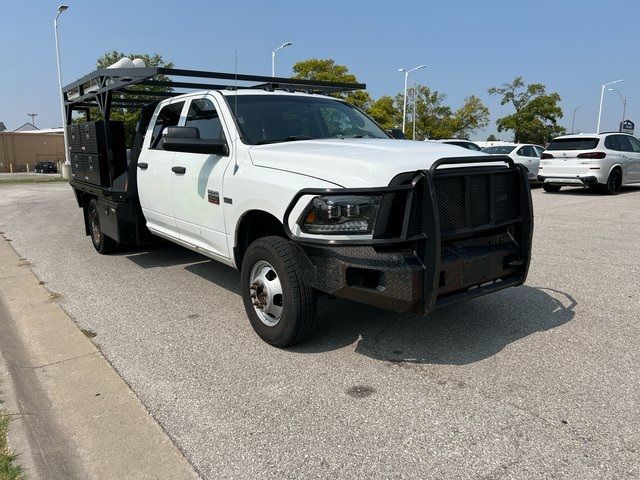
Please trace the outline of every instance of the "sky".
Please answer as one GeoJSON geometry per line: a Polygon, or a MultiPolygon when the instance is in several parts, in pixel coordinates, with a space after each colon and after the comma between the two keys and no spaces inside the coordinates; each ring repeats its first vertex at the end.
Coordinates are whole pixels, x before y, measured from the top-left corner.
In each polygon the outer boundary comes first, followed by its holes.
{"type": "MultiPolygon", "coordinates": [[[[411,74],[415,81],[447,95],[447,103],[457,109],[468,95],[478,95],[491,110],[490,126],[471,135],[471,139],[482,140],[495,131],[495,119],[513,112],[509,106],[500,106],[498,98],[487,95],[487,89],[523,76],[526,82],[545,84],[548,92],[559,92],[564,115],[560,123],[570,131],[574,107],[576,131],[595,132],[602,83],[620,79],[627,79],[616,86],[627,101],[627,117],[640,123],[640,64],[635,53],[640,12],[640,2],[575,0],[417,1],[392,2],[386,1],[227,1],[183,0],[179,2],[135,0],[68,0],[69,9],[60,16],[59,28],[63,85],[95,69],[95,60],[107,51],[158,53],[179,68],[234,72],[237,49],[239,73],[270,74],[272,50],[288,40],[295,44],[278,52],[276,74],[288,77],[295,62],[310,58],[330,58],[348,67],[376,98],[402,92],[404,78],[397,68],[425,64],[429,67],[411,74]]],[[[53,20],[59,2],[48,0],[0,0],[0,120],[11,130],[30,120],[27,113],[37,113],[36,125],[42,129],[61,125],[56,66],[53,20]]],[[[622,114],[622,102],[616,92],[605,91],[601,130],[617,130],[622,114]]],[[[510,133],[500,133],[499,138],[510,141],[510,133]]]]}

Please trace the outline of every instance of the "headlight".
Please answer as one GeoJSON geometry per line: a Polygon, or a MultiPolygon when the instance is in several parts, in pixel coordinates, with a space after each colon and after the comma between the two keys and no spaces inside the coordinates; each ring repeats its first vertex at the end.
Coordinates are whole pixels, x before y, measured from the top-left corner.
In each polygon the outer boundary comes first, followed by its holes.
{"type": "Polygon", "coordinates": [[[382,196],[371,196],[345,195],[343,196],[320,196],[313,198],[300,217],[298,223],[304,232],[315,234],[368,234],[373,232],[378,211],[382,196]]]}

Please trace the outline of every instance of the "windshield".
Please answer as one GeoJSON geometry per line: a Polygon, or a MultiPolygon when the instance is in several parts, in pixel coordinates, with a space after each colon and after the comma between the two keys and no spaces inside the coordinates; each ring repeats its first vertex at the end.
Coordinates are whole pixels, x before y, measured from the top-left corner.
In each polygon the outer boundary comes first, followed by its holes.
{"type": "Polygon", "coordinates": [[[563,139],[556,139],[552,141],[549,145],[546,150],[550,151],[565,150],[590,150],[596,148],[598,144],[599,140],[598,138],[567,138],[563,139]]]}
{"type": "Polygon", "coordinates": [[[489,154],[508,154],[514,150],[515,146],[494,146],[490,147],[482,148],[482,152],[489,154]]]}
{"type": "Polygon", "coordinates": [[[391,137],[366,115],[354,107],[344,102],[328,98],[290,95],[227,95],[227,101],[235,116],[244,141],[254,145],[289,141],[328,138],[387,138],[391,137]]]}

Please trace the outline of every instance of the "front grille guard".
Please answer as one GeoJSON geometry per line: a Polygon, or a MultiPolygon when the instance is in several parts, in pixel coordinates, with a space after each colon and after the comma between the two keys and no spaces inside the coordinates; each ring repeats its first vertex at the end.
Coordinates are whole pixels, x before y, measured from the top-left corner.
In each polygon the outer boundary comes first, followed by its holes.
{"type": "MultiPolygon", "coordinates": [[[[377,246],[406,244],[430,238],[440,240],[440,227],[434,182],[434,177],[438,168],[444,165],[477,164],[482,163],[494,163],[503,162],[509,166],[504,171],[519,169],[509,156],[496,156],[491,158],[474,156],[470,157],[444,158],[433,163],[429,170],[420,170],[412,173],[398,175],[387,187],[355,188],[303,189],[297,192],[285,211],[283,221],[285,232],[290,239],[302,244],[315,245],[356,246],[366,245],[377,246]],[[407,196],[402,214],[401,229],[397,234],[390,235],[386,232],[374,231],[373,238],[359,239],[336,239],[305,237],[294,235],[289,226],[291,213],[298,204],[299,200],[305,196],[336,195],[385,195],[406,192],[407,196]],[[420,205],[424,206],[422,212],[416,211],[420,205]],[[421,202],[418,196],[421,192],[424,197],[421,202]],[[398,184],[403,178],[407,183],[398,184]],[[418,230],[414,224],[422,225],[418,230]]],[[[382,216],[398,212],[388,212],[384,213],[381,208],[375,224],[388,224],[387,219],[381,219],[382,216]]]]}
{"type": "MultiPolygon", "coordinates": [[[[529,268],[533,227],[533,213],[531,196],[526,171],[507,156],[495,156],[490,159],[479,157],[444,158],[436,161],[430,169],[397,176],[389,186],[380,188],[328,189],[303,189],[296,194],[285,212],[283,222],[285,231],[289,238],[303,245],[396,247],[401,248],[410,247],[422,263],[425,271],[422,310],[424,314],[437,307],[456,301],[458,295],[438,300],[438,290],[441,267],[441,248],[443,242],[451,241],[462,236],[519,224],[519,234],[516,239],[522,263],[519,276],[504,279],[501,283],[480,287],[465,293],[464,298],[471,298],[482,294],[486,291],[494,291],[511,286],[521,284],[525,281],[529,268]],[[407,192],[402,215],[401,228],[398,234],[390,235],[386,232],[375,231],[372,239],[324,239],[295,236],[289,227],[290,215],[302,196],[336,194],[342,195],[393,194],[407,192]],[[473,164],[473,170],[466,170],[465,175],[512,172],[518,183],[518,207],[517,216],[509,221],[499,222],[442,233],[434,178],[439,175],[455,175],[460,169],[443,169],[437,172],[438,168],[447,165],[460,165],[473,164]],[[504,162],[506,166],[497,171],[495,165],[488,165],[484,169],[476,168],[478,164],[504,162]],[[418,206],[422,206],[421,211],[416,211],[418,206]]],[[[390,216],[393,212],[389,209],[383,213],[382,205],[375,224],[387,221],[381,215],[390,216]]],[[[467,198],[465,209],[473,208],[467,198]]],[[[491,211],[491,218],[495,221],[495,212],[491,211]]]]}

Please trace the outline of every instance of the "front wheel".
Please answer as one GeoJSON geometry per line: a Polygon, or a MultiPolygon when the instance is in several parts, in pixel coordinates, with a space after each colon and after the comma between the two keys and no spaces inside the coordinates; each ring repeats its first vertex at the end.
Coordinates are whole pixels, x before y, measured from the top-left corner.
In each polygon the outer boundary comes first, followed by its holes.
{"type": "Polygon", "coordinates": [[[101,229],[98,208],[98,201],[92,198],[87,209],[87,220],[89,224],[90,234],[94,248],[101,254],[107,254],[116,249],[117,244],[114,240],[104,234],[101,229]]]}
{"type": "Polygon", "coordinates": [[[241,276],[241,288],[244,305],[251,324],[258,336],[271,345],[282,348],[290,346],[304,340],[312,331],[316,317],[316,294],[313,288],[306,284],[301,267],[296,260],[298,247],[282,237],[269,236],[258,239],[250,245],[242,261],[241,276]]]}
{"type": "Polygon", "coordinates": [[[542,186],[545,192],[551,193],[555,193],[560,191],[561,187],[562,186],[549,184],[547,183],[543,183],[542,186]]]}

